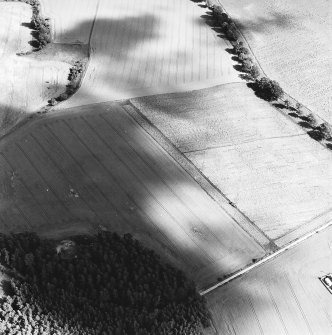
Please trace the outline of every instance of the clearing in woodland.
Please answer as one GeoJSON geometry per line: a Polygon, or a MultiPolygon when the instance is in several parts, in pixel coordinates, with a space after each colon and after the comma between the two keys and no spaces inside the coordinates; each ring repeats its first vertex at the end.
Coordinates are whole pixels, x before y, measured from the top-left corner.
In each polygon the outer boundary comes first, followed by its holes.
{"type": "Polygon", "coordinates": [[[332,272],[332,226],[325,230],[307,240],[295,248],[288,251],[269,262],[207,295],[208,303],[218,334],[231,335],[273,335],[288,334],[323,335],[332,333],[332,323],[331,294],[317,278],[332,272]]]}
{"type": "Polygon", "coordinates": [[[319,144],[307,135],[304,130],[266,102],[257,98],[253,92],[243,83],[234,83],[192,92],[168,94],[131,99],[132,104],[174,144],[218,189],[264,233],[280,247],[325,223],[332,219],[332,152],[319,144]]]}
{"type": "Polygon", "coordinates": [[[0,71],[0,89],[1,93],[0,102],[0,135],[3,134],[4,129],[12,125],[26,113],[34,112],[47,104],[47,101],[52,97],[57,96],[65,90],[70,64],[53,60],[47,61],[26,56],[17,56],[16,53],[32,51],[33,47],[28,43],[32,41],[31,30],[27,26],[31,19],[32,13],[31,6],[24,3],[0,2],[0,60],[1,64],[0,71]]]}
{"type": "Polygon", "coordinates": [[[220,0],[222,4],[239,26],[261,65],[268,76],[278,81],[284,89],[288,93],[312,110],[321,117],[331,123],[332,119],[332,91],[331,40],[332,22],[331,18],[332,10],[331,2],[327,0],[295,0],[291,1],[285,0],[272,1],[268,0],[220,0]]]}
{"type": "Polygon", "coordinates": [[[54,26],[56,41],[61,42],[86,42],[90,37],[91,55],[90,62],[80,90],[70,99],[56,108],[72,107],[96,102],[100,102],[158,93],[175,92],[190,87],[200,88],[221,83],[240,81],[238,74],[232,66],[236,64],[225,50],[230,47],[230,43],[220,38],[206,22],[207,18],[206,9],[201,7],[189,0],[143,0],[139,1],[125,0],[120,1],[112,0],[88,1],[88,6],[84,7],[81,0],[62,0],[58,1],[48,0],[43,1],[46,13],[54,19],[54,26]],[[63,8],[70,8],[67,15],[63,15],[63,8]]]}
{"type": "Polygon", "coordinates": [[[100,224],[120,233],[129,232],[182,269],[202,287],[215,282],[220,277],[243,267],[256,258],[264,256],[265,250],[246,233],[229,214],[205,193],[191,176],[149,136],[121,106],[113,104],[97,104],[63,111],[30,123],[3,139],[0,150],[0,180],[1,186],[0,219],[2,232],[30,230],[49,236],[83,233],[96,230],[100,224]]]}

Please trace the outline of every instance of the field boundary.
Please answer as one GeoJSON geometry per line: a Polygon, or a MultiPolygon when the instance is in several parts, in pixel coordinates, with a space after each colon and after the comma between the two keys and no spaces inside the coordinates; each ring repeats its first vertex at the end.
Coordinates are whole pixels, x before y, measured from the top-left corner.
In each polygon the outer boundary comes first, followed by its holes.
{"type": "MultiPolygon", "coordinates": [[[[243,40],[245,41],[246,45],[250,51],[251,54],[254,58],[261,71],[264,75],[265,77],[269,77],[268,76],[254,52],[251,47],[246,37],[242,32],[242,31],[234,21],[234,25],[235,25],[237,30],[240,34],[243,40]]],[[[325,119],[315,113],[307,106],[301,103],[291,95],[284,91],[285,100],[289,99],[290,100],[294,103],[300,103],[303,109],[304,109],[309,113],[313,114],[318,119],[319,119],[324,122],[330,124],[325,119]]],[[[224,12],[230,17],[232,17],[231,16],[227,10],[226,10],[221,1],[223,0],[209,0],[213,3],[215,3],[220,6],[221,6],[224,12]]],[[[281,112],[281,110],[272,104],[273,107],[280,112],[281,112]]],[[[207,7],[207,1],[205,0],[206,5],[207,7]]]]}
{"type": "Polygon", "coordinates": [[[332,226],[332,219],[331,221],[312,231],[292,242],[285,246],[281,248],[277,251],[265,257],[253,264],[243,269],[236,272],[227,278],[223,280],[216,284],[209,287],[204,290],[200,290],[199,293],[202,297],[213,291],[225,285],[231,281],[234,280],[243,275],[271,260],[277,257],[288,250],[293,248],[317,233],[319,233],[331,226],[332,226]]]}
{"type": "Polygon", "coordinates": [[[277,249],[277,247],[273,241],[262,231],[242,212],[222,193],[220,189],[209,180],[186,156],[182,154],[166,136],[152,123],[148,120],[130,100],[122,102],[122,105],[131,117],[164,149],[175,161],[179,163],[182,167],[200,186],[240,227],[260,245],[264,248],[266,252],[271,252],[277,249]]]}

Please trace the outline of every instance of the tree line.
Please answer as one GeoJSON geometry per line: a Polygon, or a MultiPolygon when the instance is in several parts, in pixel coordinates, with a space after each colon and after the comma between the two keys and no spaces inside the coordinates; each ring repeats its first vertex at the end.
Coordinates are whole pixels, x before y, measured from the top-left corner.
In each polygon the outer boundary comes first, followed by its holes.
{"type": "Polygon", "coordinates": [[[259,94],[263,98],[269,101],[277,100],[282,98],[285,93],[277,81],[271,79],[266,77],[261,77],[261,73],[259,68],[250,55],[249,49],[245,47],[243,41],[241,41],[241,35],[234,21],[224,10],[221,6],[212,4],[208,1],[207,4],[211,10],[216,22],[221,29],[225,36],[231,43],[233,47],[233,51],[237,56],[238,61],[241,65],[241,71],[247,74],[247,78],[255,82],[252,86],[259,94]]]}

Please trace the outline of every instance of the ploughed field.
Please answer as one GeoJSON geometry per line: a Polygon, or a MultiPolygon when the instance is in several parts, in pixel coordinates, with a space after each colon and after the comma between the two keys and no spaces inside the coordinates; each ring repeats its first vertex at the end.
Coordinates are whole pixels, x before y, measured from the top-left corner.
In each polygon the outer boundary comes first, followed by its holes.
{"type": "Polygon", "coordinates": [[[88,69],[80,89],[77,94],[57,108],[77,106],[96,102],[100,102],[145,95],[183,90],[192,87],[200,88],[219,83],[240,81],[238,74],[233,67],[235,63],[225,49],[231,46],[228,42],[218,37],[207,23],[206,9],[201,7],[189,0],[143,0],[139,1],[125,0],[119,1],[113,0],[87,1],[73,0],[44,0],[43,3],[46,14],[53,18],[56,42],[72,43],[77,42],[85,43],[90,39],[91,51],[91,57],[88,69]],[[64,15],[64,8],[69,9],[64,15]]]}
{"type": "Polygon", "coordinates": [[[241,83],[233,83],[202,90],[183,93],[168,94],[132,99],[131,101],[149,121],[157,127],[220,191],[236,208],[249,218],[253,229],[258,229],[278,246],[282,246],[332,219],[332,196],[332,152],[308,136],[303,129],[293,122],[290,117],[286,116],[266,102],[257,98],[254,93],[241,83]]]}
{"type": "Polygon", "coordinates": [[[332,123],[332,80],[331,49],[330,45],[332,26],[331,14],[332,10],[331,2],[327,0],[297,0],[293,1],[283,0],[272,1],[268,0],[221,0],[220,2],[238,24],[261,65],[268,76],[277,80],[281,84],[285,91],[310,108],[317,114],[329,122],[332,123]]]}
{"type": "Polygon", "coordinates": [[[52,97],[56,96],[64,91],[69,71],[70,64],[63,62],[51,60],[47,61],[24,56],[17,56],[16,53],[32,51],[33,47],[28,43],[32,41],[31,30],[27,26],[30,22],[32,14],[31,7],[24,3],[0,2],[0,85],[1,94],[0,99],[0,135],[2,135],[2,130],[12,125],[26,113],[33,112],[46,105],[48,100],[52,97]]]}
{"type": "Polygon", "coordinates": [[[332,323],[331,294],[323,285],[318,278],[319,277],[332,272],[331,258],[332,254],[332,229],[330,227],[305,241],[301,244],[258,268],[207,295],[208,304],[216,327],[220,334],[231,335],[249,335],[312,334],[323,335],[332,333],[332,323]]]}
{"type": "Polygon", "coordinates": [[[215,282],[218,277],[242,268],[254,258],[262,257],[265,252],[237,223],[230,215],[204,192],[192,177],[139,126],[123,107],[113,104],[97,104],[66,110],[53,116],[48,115],[23,127],[2,140],[0,151],[0,228],[2,232],[32,230],[44,235],[54,237],[93,232],[102,226],[121,233],[129,232],[182,269],[202,287],[215,282]]]}

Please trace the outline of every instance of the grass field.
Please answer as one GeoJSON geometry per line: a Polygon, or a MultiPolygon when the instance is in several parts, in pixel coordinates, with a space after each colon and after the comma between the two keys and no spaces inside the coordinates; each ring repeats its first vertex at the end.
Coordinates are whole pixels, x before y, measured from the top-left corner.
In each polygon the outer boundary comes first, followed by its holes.
{"type": "Polygon", "coordinates": [[[332,91],[331,50],[330,46],[332,23],[331,17],[332,9],[331,2],[327,0],[298,0],[294,1],[280,0],[275,1],[263,0],[219,0],[234,19],[238,21],[241,29],[266,73],[272,78],[280,82],[285,91],[293,96],[329,122],[332,122],[332,91]]]}
{"type": "Polygon", "coordinates": [[[131,232],[137,237],[182,268],[201,286],[216,282],[217,278],[242,267],[251,262],[252,258],[258,258],[264,255],[264,249],[254,242],[220,206],[208,196],[192,178],[118,105],[98,104],[65,111],[60,115],[46,118],[22,128],[3,140],[1,147],[0,163],[1,167],[1,209],[0,213],[1,231],[33,230],[51,236],[93,231],[101,224],[121,233],[131,232]]]}
{"type": "Polygon", "coordinates": [[[270,238],[280,246],[285,244],[331,219],[332,204],[331,200],[332,172],[331,168],[332,156],[331,152],[305,134],[302,129],[267,103],[258,99],[243,83],[235,83],[193,92],[161,95],[135,99],[130,101],[188,158],[246,215],[270,238]]]}
{"type": "Polygon", "coordinates": [[[33,112],[46,105],[48,100],[53,97],[64,91],[67,80],[70,65],[64,62],[59,62],[54,60],[50,61],[32,58],[25,56],[17,56],[15,53],[31,51],[33,47],[28,43],[32,40],[31,31],[28,27],[21,25],[29,23],[32,15],[31,7],[23,3],[0,2],[0,60],[1,64],[0,73],[0,88],[1,92],[0,103],[0,136],[4,130],[17,121],[23,114],[33,112]]]}
{"type": "Polygon", "coordinates": [[[138,1],[126,0],[120,1],[110,0],[88,1],[89,5],[84,7],[81,1],[77,0],[43,1],[46,13],[53,17],[56,40],[62,42],[87,41],[91,27],[93,26],[91,37],[91,56],[90,63],[81,88],[77,94],[61,106],[70,107],[96,102],[100,102],[158,93],[180,91],[187,87],[195,87],[200,88],[219,83],[240,81],[238,74],[233,67],[235,63],[225,50],[229,46],[228,42],[220,39],[206,22],[206,9],[201,7],[189,0],[146,0],[138,1]],[[68,15],[63,13],[63,7],[69,8],[68,15]]]}
{"type": "Polygon", "coordinates": [[[332,229],[331,227],[307,240],[297,247],[286,252],[272,261],[237,279],[207,295],[208,303],[213,316],[214,322],[219,334],[228,335],[269,335],[292,334],[324,335],[332,333],[332,322],[331,295],[317,278],[332,271],[331,259],[332,255],[332,229]]]}

